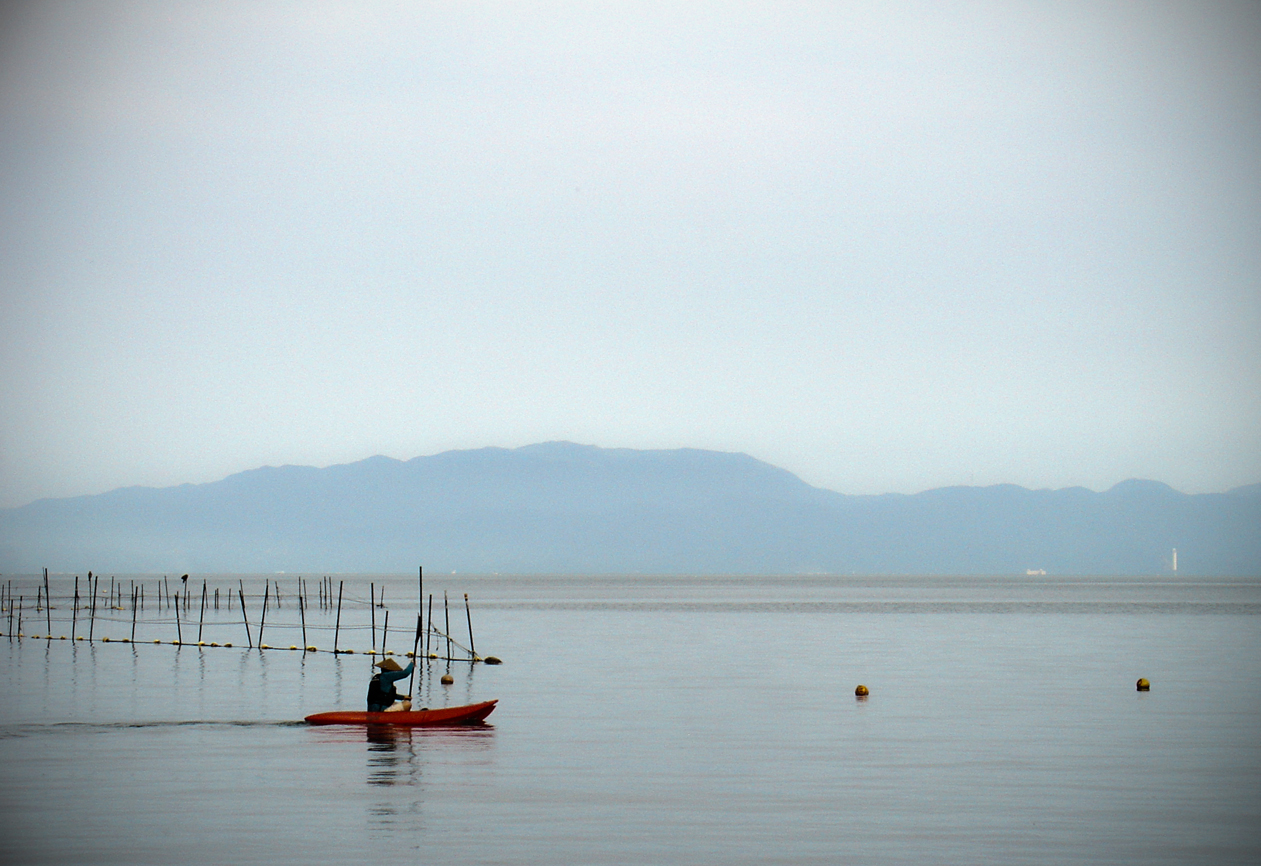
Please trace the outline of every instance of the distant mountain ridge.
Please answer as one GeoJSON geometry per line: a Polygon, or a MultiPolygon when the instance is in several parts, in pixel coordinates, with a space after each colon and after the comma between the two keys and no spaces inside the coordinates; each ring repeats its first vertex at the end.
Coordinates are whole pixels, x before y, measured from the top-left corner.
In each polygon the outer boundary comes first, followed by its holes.
{"type": "Polygon", "coordinates": [[[1218,494],[1183,494],[1157,481],[1127,480],[1100,494],[1083,488],[1030,490],[1013,485],[939,488],[912,495],[851,496],[813,487],[787,471],[742,454],[689,449],[645,451],[550,442],[513,449],[491,448],[449,452],[402,461],[380,456],[325,468],[291,466],[254,468],[211,483],[163,488],[128,487],[97,495],[41,501],[0,512],[0,572],[60,571],[165,572],[401,572],[422,564],[440,570],[521,573],[828,573],[1023,574],[1027,568],[1062,574],[1147,574],[1169,571],[1171,551],[1177,547],[1179,571],[1188,574],[1261,574],[1261,483],[1218,494]]]}

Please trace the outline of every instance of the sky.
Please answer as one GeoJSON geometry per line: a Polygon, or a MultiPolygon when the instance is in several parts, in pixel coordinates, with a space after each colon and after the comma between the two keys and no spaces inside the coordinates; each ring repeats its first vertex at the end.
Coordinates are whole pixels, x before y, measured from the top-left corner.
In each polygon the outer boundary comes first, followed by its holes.
{"type": "Polygon", "coordinates": [[[609,447],[742,451],[841,493],[907,492],[955,484],[1106,488],[1126,478],[1151,478],[1197,494],[1261,481],[1261,4],[1249,2],[966,2],[812,3],[98,2],[6,4],[0,12],[0,507],[127,486],[209,482],[258,465],[335,465],[381,454],[403,459],[454,449],[566,440],[609,447]]]}

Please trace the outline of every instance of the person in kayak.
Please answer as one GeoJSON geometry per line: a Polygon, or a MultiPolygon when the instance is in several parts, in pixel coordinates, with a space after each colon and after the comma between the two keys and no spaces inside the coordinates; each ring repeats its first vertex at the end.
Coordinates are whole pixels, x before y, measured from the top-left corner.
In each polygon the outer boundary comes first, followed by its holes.
{"type": "Polygon", "coordinates": [[[367,693],[367,711],[372,712],[386,712],[407,711],[411,709],[410,695],[399,695],[394,687],[394,683],[409,676],[414,669],[414,661],[405,668],[401,668],[396,661],[387,657],[374,665],[380,670],[372,676],[367,693]]]}

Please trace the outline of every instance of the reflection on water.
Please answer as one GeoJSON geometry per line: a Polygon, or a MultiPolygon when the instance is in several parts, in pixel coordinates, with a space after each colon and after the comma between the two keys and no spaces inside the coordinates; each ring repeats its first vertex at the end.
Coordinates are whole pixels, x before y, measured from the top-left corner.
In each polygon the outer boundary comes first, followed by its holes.
{"type": "Polygon", "coordinates": [[[466,728],[432,729],[403,727],[387,725],[368,725],[363,732],[355,732],[367,740],[367,783],[369,787],[390,789],[381,793],[386,796],[371,798],[366,805],[369,829],[394,831],[404,828],[415,831],[424,829],[423,806],[425,790],[424,770],[427,762],[448,763],[452,752],[487,751],[493,743],[493,726],[483,724],[466,728]],[[400,798],[400,788],[409,790],[412,796],[400,798]]]}
{"type": "Polygon", "coordinates": [[[421,778],[420,766],[412,740],[412,729],[387,725],[368,725],[366,729],[368,748],[368,785],[387,786],[402,785],[419,786],[421,778]]]}

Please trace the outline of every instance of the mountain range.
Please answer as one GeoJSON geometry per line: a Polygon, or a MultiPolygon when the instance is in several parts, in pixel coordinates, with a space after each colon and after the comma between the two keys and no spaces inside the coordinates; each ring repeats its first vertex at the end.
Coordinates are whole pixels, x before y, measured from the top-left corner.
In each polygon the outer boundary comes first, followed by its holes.
{"type": "Polygon", "coordinates": [[[1218,494],[1183,494],[1160,482],[1130,479],[1102,493],[1079,487],[1034,491],[1013,485],[939,488],[916,494],[847,495],[810,486],[791,473],[743,454],[695,450],[630,450],[551,442],[513,449],[489,448],[448,452],[404,461],[379,456],[325,468],[290,466],[258,468],[211,483],[160,488],[131,487],[91,496],[44,500],[0,511],[0,573],[33,572],[45,566],[56,572],[407,572],[420,565],[443,571],[521,573],[777,573],[1020,574],[1039,569],[1051,574],[1150,574],[1170,571],[1175,547],[1179,574],[1261,575],[1261,483],[1218,494]]]}

